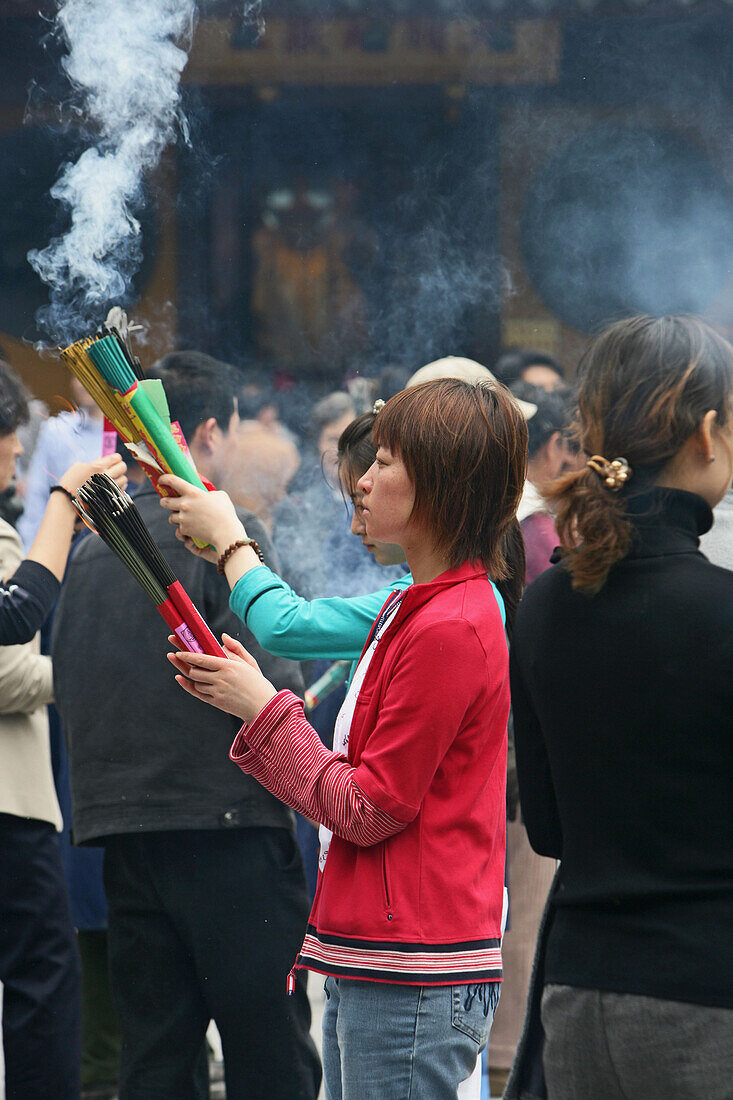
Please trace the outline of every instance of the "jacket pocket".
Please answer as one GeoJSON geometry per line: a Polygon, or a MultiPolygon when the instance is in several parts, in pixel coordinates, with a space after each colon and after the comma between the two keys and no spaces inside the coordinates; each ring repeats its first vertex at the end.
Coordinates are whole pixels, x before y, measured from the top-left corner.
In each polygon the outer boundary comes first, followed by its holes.
{"type": "Polygon", "coordinates": [[[383,899],[388,921],[393,919],[392,902],[387,856],[387,843],[382,841],[382,854],[381,852],[382,872],[383,899]]]}

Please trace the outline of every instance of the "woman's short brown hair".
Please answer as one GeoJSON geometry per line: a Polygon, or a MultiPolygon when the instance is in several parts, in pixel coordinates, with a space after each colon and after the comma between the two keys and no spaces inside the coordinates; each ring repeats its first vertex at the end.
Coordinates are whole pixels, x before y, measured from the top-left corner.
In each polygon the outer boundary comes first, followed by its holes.
{"type": "Polygon", "coordinates": [[[587,466],[558,480],[545,495],[551,505],[574,587],[592,594],[602,586],[611,567],[629,551],[633,529],[625,513],[625,501],[650,490],[663,468],[691,436],[709,410],[715,410],[719,427],[731,417],[730,403],[733,390],[733,347],[708,325],[693,316],[675,315],[662,317],[638,316],[613,323],[590,344],[579,365],[578,414],[574,432],[585,455],[602,455],[608,462],[624,457],[631,468],[631,477],[620,492],[611,492],[595,470],[587,466]]]}
{"type": "Polygon", "coordinates": [[[524,485],[527,459],[527,421],[506,387],[493,383],[470,384],[453,378],[422,383],[393,396],[375,418],[374,442],[401,457],[415,490],[414,516],[426,524],[452,568],[469,561],[481,563],[494,581],[509,577],[514,570],[506,555],[507,536],[515,520],[524,485]]]}

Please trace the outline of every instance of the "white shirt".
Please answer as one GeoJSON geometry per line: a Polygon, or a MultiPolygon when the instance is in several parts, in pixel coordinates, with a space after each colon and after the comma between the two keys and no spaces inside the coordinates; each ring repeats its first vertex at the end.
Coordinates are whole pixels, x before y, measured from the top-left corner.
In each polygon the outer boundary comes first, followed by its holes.
{"type": "MultiPolygon", "coordinates": [[[[333,748],[334,753],[348,754],[349,736],[357,699],[373,656],[379,641],[392,621],[401,602],[403,592],[392,603],[380,619],[371,642],[359,663],[335,722],[333,748]]],[[[318,867],[320,873],[324,870],[333,831],[320,824],[319,831],[320,849],[318,867]]]]}

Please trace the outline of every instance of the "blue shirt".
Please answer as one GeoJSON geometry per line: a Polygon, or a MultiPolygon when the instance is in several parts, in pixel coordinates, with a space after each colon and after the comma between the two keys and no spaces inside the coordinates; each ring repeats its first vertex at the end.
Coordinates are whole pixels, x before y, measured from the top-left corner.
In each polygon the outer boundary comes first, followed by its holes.
{"type": "Polygon", "coordinates": [[[56,416],[49,418],[41,427],[28,471],[26,492],[24,498],[24,511],[16,527],[27,552],[30,548],[45,512],[51,486],[58,483],[60,477],[74,462],[90,462],[100,457],[102,450],[103,420],[93,420],[84,413],[62,412],[56,416]]]}

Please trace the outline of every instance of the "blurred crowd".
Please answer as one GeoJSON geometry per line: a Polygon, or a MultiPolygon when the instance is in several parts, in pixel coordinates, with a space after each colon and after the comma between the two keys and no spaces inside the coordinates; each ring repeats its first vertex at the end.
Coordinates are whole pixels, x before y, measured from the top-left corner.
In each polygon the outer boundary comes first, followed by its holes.
{"type": "MultiPolygon", "coordinates": [[[[26,773],[20,802],[0,749],[0,919],[7,1100],[202,1100],[205,1096],[317,1098],[321,1074],[304,983],[284,999],[284,979],[297,953],[318,877],[318,835],[313,822],[298,814],[294,835],[288,808],[227,759],[238,721],[194,703],[175,687],[163,656],[166,641],[153,612],[99,540],[82,530],[73,545],[60,599],[40,639],[0,649],[0,739],[50,736],[53,787],[26,773]],[[225,1062],[204,1037],[211,1019],[216,1020],[225,1062]]],[[[148,370],[164,382],[172,418],[180,423],[199,472],[228,494],[268,566],[235,595],[210,563],[186,553],[133,456],[120,447],[130,491],[152,534],[216,635],[241,637],[270,681],[299,695],[338,660],[359,658],[364,633],[340,647],[321,640],[322,615],[329,614],[329,637],[350,631],[343,608],[371,623],[382,603],[373,596],[403,590],[411,581],[401,548],[375,546],[362,519],[360,479],[373,460],[371,429],[384,401],[420,383],[444,378],[506,386],[527,419],[527,477],[516,514],[524,542],[526,585],[548,572],[555,560],[562,503],[552,492],[590,465],[582,424],[592,403],[586,391],[579,405],[573,371],[539,349],[510,348],[486,365],[452,355],[427,365],[395,365],[372,377],[348,378],[330,393],[233,367],[196,350],[172,351],[148,370]]],[[[12,390],[18,379],[1,364],[0,383],[11,396],[0,411],[0,448],[12,437],[7,456],[0,452],[0,565],[6,580],[35,543],[50,498],[74,464],[91,463],[102,453],[103,416],[75,379],[71,407],[52,415],[42,402],[12,390]]],[[[560,854],[552,842],[528,837],[523,804],[521,745],[518,783],[513,722],[527,722],[525,698],[509,723],[506,865],[508,901],[502,947],[504,980],[484,1059],[482,1097],[503,1095],[521,1038],[524,1052],[532,1037],[523,1025],[537,939],[560,854]]],[[[330,749],[347,688],[342,682],[309,713],[309,721],[330,749]]],[[[715,510],[720,519],[703,545],[713,563],[732,566],[729,491],[715,510]]],[[[528,698],[548,690],[523,646],[528,698]]],[[[621,983],[611,986],[624,994],[648,991],[621,983]]],[[[506,1096],[548,1096],[524,1083],[525,1091],[506,1096]]],[[[585,1005],[567,1004],[563,1013],[591,1011],[585,1005]]],[[[547,1033],[556,1025],[548,1010],[547,1033]]]]}

